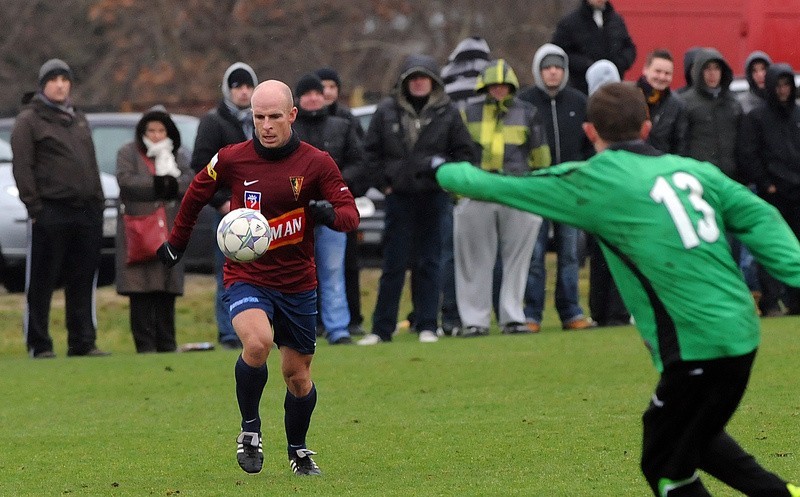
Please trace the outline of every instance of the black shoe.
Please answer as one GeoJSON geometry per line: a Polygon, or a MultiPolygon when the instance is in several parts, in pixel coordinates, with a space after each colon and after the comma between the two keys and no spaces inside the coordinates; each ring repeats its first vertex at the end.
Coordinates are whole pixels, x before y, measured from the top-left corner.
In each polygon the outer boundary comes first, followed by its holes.
{"type": "Polygon", "coordinates": [[[345,335],[341,337],[334,341],[330,342],[330,345],[342,345],[353,344],[352,340],[350,336],[345,335]]]}
{"type": "Polygon", "coordinates": [[[348,328],[349,334],[352,336],[363,336],[367,334],[367,332],[359,325],[349,325],[348,328]]]}
{"type": "Polygon", "coordinates": [[[472,337],[485,336],[489,334],[489,329],[487,328],[475,326],[466,326],[468,327],[454,328],[451,332],[453,336],[462,337],[472,337]]]}
{"type": "Polygon", "coordinates": [[[503,334],[529,334],[533,332],[526,324],[518,323],[509,323],[504,325],[502,331],[503,334]]]}
{"type": "Polygon", "coordinates": [[[101,357],[110,356],[111,354],[110,352],[106,352],[101,350],[97,348],[93,348],[88,351],[79,353],[77,352],[73,352],[69,351],[67,355],[72,357],[76,356],[97,357],[101,357]]]}
{"type": "Polygon", "coordinates": [[[319,468],[310,456],[312,455],[316,455],[316,453],[310,450],[304,448],[302,449],[297,449],[294,454],[289,456],[289,464],[294,474],[300,476],[321,475],[321,472],[319,468]]]}
{"type": "Polygon", "coordinates": [[[261,434],[254,432],[241,432],[237,439],[237,459],[238,463],[243,470],[250,474],[257,474],[262,470],[263,462],[263,455],[261,434]]]}
{"type": "Polygon", "coordinates": [[[44,351],[38,352],[37,353],[33,353],[32,358],[35,359],[47,359],[56,358],[56,354],[52,351],[48,350],[44,351]]]}

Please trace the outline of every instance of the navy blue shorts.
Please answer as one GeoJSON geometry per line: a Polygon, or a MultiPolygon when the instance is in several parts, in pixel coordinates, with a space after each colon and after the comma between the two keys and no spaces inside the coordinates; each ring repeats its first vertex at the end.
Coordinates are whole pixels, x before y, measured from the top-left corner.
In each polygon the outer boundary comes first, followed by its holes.
{"type": "Polygon", "coordinates": [[[310,355],[314,354],[316,346],[317,299],[316,290],[311,290],[299,293],[284,293],[267,288],[255,286],[248,283],[237,282],[228,287],[223,297],[223,301],[228,308],[231,320],[239,313],[248,309],[259,309],[264,311],[272,323],[274,334],[274,341],[279,347],[284,346],[292,349],[302,354],[310,355]]]}

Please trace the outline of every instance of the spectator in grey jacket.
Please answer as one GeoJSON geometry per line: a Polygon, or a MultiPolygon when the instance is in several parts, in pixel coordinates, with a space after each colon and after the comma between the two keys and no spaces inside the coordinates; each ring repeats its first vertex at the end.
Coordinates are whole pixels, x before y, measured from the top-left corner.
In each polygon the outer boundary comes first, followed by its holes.
{"type": "Polygon", "coordinates": [[[715,165],[731,178],[740,179],[736,169],[735,146],[743,108],[729,90],[729,86],[733,78],[733,72],[721,53],[713,48],[704,48],[697,53],[693,66],[693,86],[681,96],[685,102],[688,127],[688,156],[703,161],[707,161],[715,165]]]}

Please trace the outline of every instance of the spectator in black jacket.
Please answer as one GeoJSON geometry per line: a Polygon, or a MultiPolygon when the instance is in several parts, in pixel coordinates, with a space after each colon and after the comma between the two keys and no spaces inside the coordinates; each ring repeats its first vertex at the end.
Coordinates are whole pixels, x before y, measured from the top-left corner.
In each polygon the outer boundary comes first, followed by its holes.
{"type": "Polygon", "coordinates": [[[578,7],[559,21],[552,38],[551,42],[565,50],[569,58],[570,84],[587,94],[588,90],[585,75],[588,68],[595,62],[606,58],[615,64],[622,78],[636,58],[636,49],[622,17],[607,0],[582,0],[578,7]]]}
{"type": "MultiPolygon", "coordinates": [[[[315,73],[302,76],[296,85],[294,94],[298,110],[293,129],[301,140],[329,153],[339,167],[354,196],[361,194],[353,189],[353,179],[361,169],[363,157],[362,143],[351,121],[347,118],[331,115],[325,100],[323,83],[315,73]]],[[[319,223],[314,229],[316,266],[318,285],[318,302],[321,320],[329,343],[335,345],[352,343],[349,327],[351,320],[345,281],[345,259],[347,235],[319,223]]]]}
{"type": "Polygon", "coordinates": [[[430,169],[432,161],[475,160],[473,141],[459,113],[446,94],[436,61],[429,56],[413,55],[406,59],[392,95],[380,102],[365,136],[365,157],[367,166],[372,168],[379,187],[386,195],[386,220],[384,258],[371,334],[364,337],[358,344],[369,345],[391,341],[397,322],[401,294],[412,253],[416,256],[411,267],[413,283],[412,296],[416,327],[421,342],[428,343],[437,341],[441,259],[441,224],[449,197],[427,173],[430,169]]]}
{"type": "MultiPolygon", "coordinates": [[[[345,251],[345,289],[350,315],[349,332],[351,336],[366,334],[361,325],[364,319],[361,309],[360,274],[360,266],[358,242],[358,230],[345,233],[347,240],[345,251]]],[[[363,146],[364,131],[358,119],[352,114],[351,109],[340,102],[341,79],[337,71],[329,67],[324,67],[314,71],[323,84],[323,94],[329,115],[349,120],[358,137],[360,146],[363,146]]],[[[359,196],[366,192],[367,181],[365,177],[354,178],[350,177],[350,189],[354,196],[359,196]]]]}
{"type": "MultiPolygon", "coordinates": [[[[235,62],[225,72],[221,84],[223,99],[219,105],[201,118],[195,140],[191,163],[192,169],[196,172],[205,167],[222,147],[245,141],[253,137],[253,121],[250,100],[258,81],[255,73],[250,66],[242,62],[235,62]]],[[[216,315],[219,342],[223,348],[241,348],[241,342],[233,329],[227,308],[222,301],[224,290],[222,283],[222,266],[225,259],[220,250],[215,247],[215,271],[217,280],[216,315]]],[[[221,219],[230,209],[230,192],[220,191],[209,204],[217,210],[216,226],[221,219]]]]}
{"type": "Polygon", "coordinates": [[[674,64],[671,54],[666,50],[659,49],[648,54],[643,70],[643,74],[636,83],[644,94],[648,107],[652,128],[647,140],[653,147],[666,153],[681,155],[687,155],[687,125],[683,102],[680,98],[673,95],[670,89],[674,72],[674,64]]]}
{"type": "MultiPolygon", "coordinates": [[[[794,70],[790,65],[783,63],[774,63],[767,69],[765,84],[766,104],[760,105],[744,116],[737,149],[739,164],[747,168],[746,174],[756,183],[758,195],[777,208],[797,237],[800,238],[800,137],[800,109],[796,102],[797,91],[794,82],[794,70]]],[[[788,287],[785,302],[789,314],[800,314],[800,289],[788,287]]],[[[775,308],[761,306],[766,315],[773,315],[775,308]]],[[[762,300],[762,304],[778,304],[762,300]]]]}

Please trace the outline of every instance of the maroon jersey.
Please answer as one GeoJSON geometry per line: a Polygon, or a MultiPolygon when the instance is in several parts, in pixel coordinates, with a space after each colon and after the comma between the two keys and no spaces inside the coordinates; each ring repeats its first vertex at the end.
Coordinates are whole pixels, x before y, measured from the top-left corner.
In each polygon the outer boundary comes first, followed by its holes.
{"type": "Polygon", "coordinates": [[[317,284],[313,240],[314,221],[307,209],[310,200],[327,199],[334,207],[336,216],[333,228],[339,231],[352,231],[358,227],[359,217],[353,197],[342,178],[338,167],[328,154],[302,141],[296,150],[284,158],[272,161],[265,160],[257,154],[252,140],[224,147],[215,155],[207,166],[196,175],[182,201],[169,241],[177,249],[184,250],[200,211],[212,198],[217,189],[225,186],[232,191],[230,210],[243,207],[259,210],[269,221],[272,239],[269,249],[261,258],[249,263],[224,262],[224,284],[228,286],[234,282],[244,282],[288,293],[297,293],[315,288],[317,284]]]}

